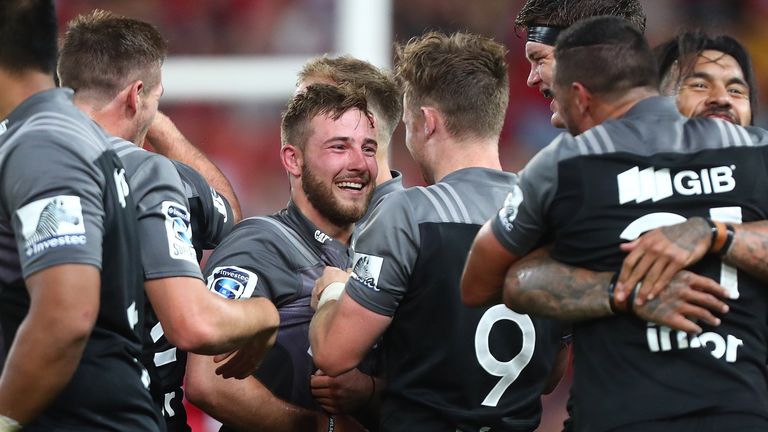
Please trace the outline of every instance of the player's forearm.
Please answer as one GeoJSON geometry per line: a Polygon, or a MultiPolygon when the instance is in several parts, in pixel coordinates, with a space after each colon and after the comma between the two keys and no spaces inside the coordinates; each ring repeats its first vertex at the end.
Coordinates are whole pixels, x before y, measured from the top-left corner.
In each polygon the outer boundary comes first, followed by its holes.
{"type": "Polygon", "coordinates": [[[187,371],[186,396],[191,402],[219,421],[238,430],[267,430],[277,432],[300,432],[320,430],[327,426],[327,415],[305,409],[286,402],[276,397],[253,376],[242,380],[226,380],[216,375],[214,371],[216,366],[208,356],[189,355],[187,371]]]}
{"type": "Polygon", "coordinates": [[[562,264],[549,257],[545,251],[537,251],[516,263],[507,274],[504,286],[504,303],[517,312],[531,314],[556,319],[573,321],[589,319],[612,315],[609,303],[607,288],[613,275],[612,272],[595,272],[562,264]]]}
{"type": "Polygon", "coordinates": [[[724,261],[757,277],[763,280],[768,280],[768,221],[759,221],[738,225],[734,225],[735,236],[730,248],[724,257],[724,261]]]}
{"type": "Polygon", "coordinates": [[[205,312],[201,316],[204,321],[203,326],[208,329],[207,341],[194,351],[199,354],[218,354],[236,349],[258,334],[262,340],[269,340],[277,331],[280,319],[279,314],[273,303],[265,298],[252,298],[240,300],[227,300],[215,295],[211,294],[211,307],[205,312]]]}
{"type": "Polygon", "coordinates": [[[88,329],[74,328],[64,323],[53,323],[31,311],[17,333],[0,380],[0,415],[6,415],[22,424],[27,424],[39,415],[56,397],[71,379],[79,363],[90,333],[88,329]]]}
{"type": "Polygon", "coordinates": [[[147,137],[157,152],[171,159],[179,161],[190,166],[200,173],[211,186],[228,200],[232,209],[235,220],[239,221],[242,217],[240,205],[231,184],[224,175],[208,157],[191,143],[186,138],[166,115],[158,112],[148,132],[147,137]]]}
{"type": "Polygon", "coordinates": [[[309,336],[313,354],[313,359],[317,367],[329,376],[337,376],[354,368],[360,361],[356,362],[350,367],[340,363],[338,356],[343,352],[332,346],[333,340],[330,336],[330,324],[338,304],[337,300],[332,300],[327,302],[317,310],[310,324],[309,336]]]}

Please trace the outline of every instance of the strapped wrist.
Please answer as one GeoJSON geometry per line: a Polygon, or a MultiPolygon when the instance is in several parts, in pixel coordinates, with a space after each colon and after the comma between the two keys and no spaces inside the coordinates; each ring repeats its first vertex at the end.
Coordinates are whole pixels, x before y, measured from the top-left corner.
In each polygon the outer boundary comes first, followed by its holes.
{"type": "Polygon", "coordinates": [[[333,415],[329,415],[328,418],[328,427],[327,431],[330,432],[334,432],[335,428],[335,420],[333,415]]]}
{"type": "Polygon", "coordinates": [[[326,287],[321,294],[317,306],[318,311],[323,305],[329,301],[334,300],[338,300],[344,291],[345,289],[345,283],[341,282],[333,282],[326,287]]]}

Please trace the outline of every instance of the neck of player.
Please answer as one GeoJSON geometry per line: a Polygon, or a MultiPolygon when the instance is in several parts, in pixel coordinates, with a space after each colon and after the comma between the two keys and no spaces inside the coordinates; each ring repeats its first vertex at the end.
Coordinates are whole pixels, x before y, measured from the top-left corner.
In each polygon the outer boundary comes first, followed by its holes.
{"type": "Polygon", "coordinates": [[[12,72],[0,67],[0,89],[4,89],[0,94],[0,119],[6,118],[18,105],[31,96],[37,93],[54,88],[55,84],[51,74],[35,71],[28,70],[17,72],[12,72]]]}

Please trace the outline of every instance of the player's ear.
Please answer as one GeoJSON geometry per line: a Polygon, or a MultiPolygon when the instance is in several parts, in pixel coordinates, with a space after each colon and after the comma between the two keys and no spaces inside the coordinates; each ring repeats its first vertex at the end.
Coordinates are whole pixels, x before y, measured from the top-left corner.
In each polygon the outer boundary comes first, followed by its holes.
{"type": "Polygon", "coordinates": [[[140,107],[141,99],[144,88],[144,84],[141,80],[137,80],[130,83],[119,93],[124,99],[125,103],[125,107],[131,117],[137,113],[140,107]]]}
{"type": "Polygon", "coordinates": [[[575,95],[575,101],[580,113],[583,114],[589,111],[592,100],[592,95],[590,91],[582,84],[578,82],[574,82],[572,85],[572,89],[575,95]]]}
{"type": "Polygon", "coordinates": [[[440,113],[435,108],[428,106],[421,106],[420,110],[424,118],[424,130],[425,138],[430,138],[435,132],[438,128],[442,128],[443,124],[442,117],[440,113]]]}
{"type": "Polygon", "coordinates": [[[286,144],[281,147],[280,155],[282,164],[288,173],[296,177],[300,177],[303,169],[303,155],[301,150],[291,144],[286,144]]]}

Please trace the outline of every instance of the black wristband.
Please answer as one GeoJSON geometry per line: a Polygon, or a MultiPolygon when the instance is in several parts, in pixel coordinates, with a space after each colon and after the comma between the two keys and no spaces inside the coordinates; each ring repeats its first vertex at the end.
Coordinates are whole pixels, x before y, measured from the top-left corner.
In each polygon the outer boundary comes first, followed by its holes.
{"type": "Polygon", "coordinates": [[[721,256],[725,256],[731,247],[734,240],[735,234],[735,230],[732,224],[725,224],[727,235],[725,242],[722,247],[718,253],[721,256]]]}
{"type": "Polygon", "coordinates": [[[710,248],[714,245],[717,239],[718,233],[718,229],[715,223],[709,218],[703,218],[703,220],[707,223],[710,228],[711,233],[711,237],[710,248]]]}
{"type": "Polygon", "coordinates": [[[608,288],[609,303],[610,309],[614,314],[618,314],[622,312],[617,308],[615,301],[615,291],[619,275],[617,271],[611,279],[608,288]]]}
{"type": "Polygon", "coordinates": [[[331,414],[328,418],[328,432],[334,432],[335,428],[335,420],[333,416],[331,414]]]}

